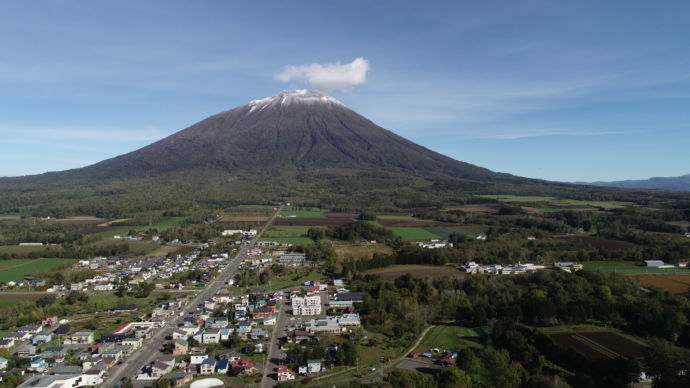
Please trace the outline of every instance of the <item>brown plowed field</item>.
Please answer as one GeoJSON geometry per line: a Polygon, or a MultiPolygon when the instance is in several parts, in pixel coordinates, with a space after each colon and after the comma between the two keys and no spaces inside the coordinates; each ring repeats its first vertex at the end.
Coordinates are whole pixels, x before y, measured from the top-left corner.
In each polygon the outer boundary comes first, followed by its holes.
{"type": "Polygon", "coordinates": [[[331,212],[327,212],[323,215],[327,218],[347,219],[350,220],[357,218],[359,215],[359,213],[347,213],[331,212]]]}
{"type": "Polygon", "coordinates": [[[570,349],[591,360],[598,360],[606,358],[606,356],[598,351],[594,349],[582,342],[575,339],[572,334],[568,333],[564,333],[560,334],[552,334],[551,337],[557,345],[566,348],[570,349]]]}
{"type": "Polygon", "coordinates": [[[329,226],[336,227],[344,225],[353,222],[349,219],[341,218],[310,218],[288,217],[283,218],[276,218],[273,225],[280,226],[329,226]]]}
{"type": "Polygon", "coordinates": [[[590,339],[624,357],[629,358],[639,358],[643,357],[643,351],[645,346],[620,335],[616,333],[608,332],[591,332],[589,333],[580,333],[580,335],[590,339]]]}
{"type": "Polygon", "coordinates": [[[446,227],[459,226],[459,224],[450,223],[431,220],[416,220],[394,219],[386,219],[380,218],[376,220],[382,225],[388,227],[446,227]]]}
{"type": "Polygon", "coordinates": [[[221,218],[220,217],[219,222],[260,222],[262,223],[268,221],[269,217],[261,216],[225,216],[221,218]]]}
{"type": "Polygon", "coordinates": [[[690,291],[690,274],[664,274],[660,275],[641,275],[635,276],[643,287],[657,287],[669,291],[669,292],[678,294],[690,291]]]}

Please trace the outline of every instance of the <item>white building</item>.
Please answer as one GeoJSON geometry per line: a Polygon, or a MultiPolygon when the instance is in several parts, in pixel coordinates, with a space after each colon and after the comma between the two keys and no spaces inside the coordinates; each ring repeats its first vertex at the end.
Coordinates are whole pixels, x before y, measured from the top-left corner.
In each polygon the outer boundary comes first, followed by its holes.
{"type": "Polygon", "coordinates": [[[321,297],[318,295],[316,295],[301,297],[295,294],[291,296],[291,303],[292,307],[293,315],[320,315],[322,310],[321,305],[321,297]]]}

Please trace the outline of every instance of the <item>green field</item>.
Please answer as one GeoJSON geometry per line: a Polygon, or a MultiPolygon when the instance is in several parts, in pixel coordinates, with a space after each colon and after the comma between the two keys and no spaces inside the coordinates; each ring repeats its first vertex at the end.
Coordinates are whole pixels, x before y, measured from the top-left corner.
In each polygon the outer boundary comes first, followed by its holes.
{"type": "Polygon", "coordinates": [[[423,228],[423,229],[440,237],[444,238],[448,238],[452,234],[458,234],[470,236],[474,236],[485,233],[487,229],[486,226],[480,225],[464,225],[466,226],[444,227],[427,227],[423,228]]]}
{"type": "Polygon", "coordinates": [[[286,217],[289,216],[295,216],[298,218],[325,218],[324,213],[327,211],[321,210],[284,210],[279,214],[286,217]]]}
{"type": "Polygon", "coordinates": [[[22,279],[26,276],[36,274],[47,271],[56,266],[63,264],[72,264],[78,260],[72,259],[46,258],[32,260],[30,259],[4,260],[0,261],[0,282],[4,282],[22,279]]]}
{"type": "Polygon", "coordinates": [[[94,236],[103,237],[126,236],[129,231],[133,230],[138,232],[147,230],[151,229],[155,229],[159,232],[163,232],[169,229],[178,223],[184,221],[187,217],[173,217],[166,220],[160,222],[151,226],[146,225],[144,226],[118,226],[110,227],[107,231],[96,233],[94,236]]]}
{"type": "Polygon", "coordinates": [[[304,282],[314,280],[321,280],[324,276],[322,273],[316,270],[314,270],[306,274],[290,274],[276,277],[271,280],[270,289],[268,284],[259,286],[267,291],[274,290],[281,290],[286,288],[298,286],[303,284],[304,282]]]}
{"type": "Polygon", "coordinates": [[[583,265],[585,270],[594,270],[611,271],[629,275],[646,274],[681,273],[690,274],[690,269],[674,268],[653,268],[636,265],[638,263],[628,262],[585,262],[583,265]]]}
{"type": "Polygon", "coordinates": [[[408,241],[417,241],[424,240],[437,239],[441,238],[441,237],[422,228],[406,227],[387,227],[397,235],[408,241]]]}
{"type": "Polygon", "coordinates": [[[123,245],[127,245],[129,249],[128,255],[132,256],[141,255],[147,255],[154,251],[159,249],[162,246],[157,242],[148,240],[132,241],[125,241],[106,239],[101,239],[90,243],[86,246],[102,246],[123,245]]]}
{"type": "Polygon", "coordinates": [[[306,235],[309,229],[316,228],[312,226],[271,226],[265,233],[264,231],[263,237],[268,238],[287,238],[302,237],[306,235]]]}
{"type": "Polygon", "coordinates": [[[509,203],[535,203],[542,202],[557,206],[583,206],[598,207],[606,209],[615,209],[624,208],[628,206],[633,206],[634,204],[629,202],[615,201],[591,201],[567,199],[560,199],[548,196],[528,196],[506,195],[479,195],[479,197],[494,199],[500,202],[509,203]]]}
{"type": "Polygon", "coordinates": [[[480,335],[475,329],[458,326],[447,326],[436,326],[429,331],[420,344],[418,350],[423,351],[427,351],[432,348],[437,348],[452,351],[456,351],[467,348],[480,348],[484,346],[480,343],[480,335]]]}

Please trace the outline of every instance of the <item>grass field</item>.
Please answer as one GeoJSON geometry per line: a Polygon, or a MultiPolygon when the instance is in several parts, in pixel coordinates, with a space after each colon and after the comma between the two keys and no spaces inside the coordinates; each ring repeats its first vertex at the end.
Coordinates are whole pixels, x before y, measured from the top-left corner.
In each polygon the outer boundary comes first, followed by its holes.
{"type": "Polygon", "coordinates": [[[44,258],[32,260],[30,259],[6,260],[0,261],[0,282],[8,282],[6,281],[21,279],[28,275],[36,274],[50,270],[52,268],[62,264],[71,264],[77,261],[74,259],[44,258]]]}
{"type": "Polygon", "coordinates": [[[387,255],[392,253],[392,249],[388,246],[383,244],[369,245],[341,244],[335,244],[333,247],[339,258],[351,258],[358,259],[371,258],[375,252],[376,253],[387,255]]]}
{"type": "Polygon", "coordinates": [[[24,254],[36,252],[42,252],[49,248],[56,249],[61,249],[60,245],[53,245],[31,246],[26,246],[13,245],[9,246],[0,246],[0,254],[5,254],[9,255],[14,254],[24,254]]]}
{"type": "Polygon", "coordinates": [[[452,234],[458,234],[470,236],[474,236],[480,234],[486,233],[487,227],[483,225],[463,225],[465,226],[445,227],[426,227],[423,229],[429,232],[442,238],[448,238],[452,234]]]}
{"type": "Polygon", "coordinates": [[[690,274],[690,269],[672,268],[653,268],[636,265],[636,263],[628,262],[585,262],[583,265],[585,270],[594,270],[611,271],[629,275],[661,274],[669,274],[673,273],[684,274],[690,274]]]}
{"type": "Polygon", "coordinates": [[[45,296],[40,294],[33,294],[11,293],[6,293],[4,294],[0,294],[0,308],[4,307],[11,306],[27,302],[28,303],[33,303],[35,300],[45,296]]]}
{"type": "Polygon", "coordinates": [[[155,229],[159,232],[163,232],[169,229],[178,223],[184,221],[187,217],[172,217],[168,219],[160,222],[151,226],[146,225],[144,226],[118,226],[110,227],[107,231],[96,233],[95,236],[102,237],[125,236],[131,230],[138,231],[145,231],[151,229],[155,229]]]}
{"type": "Polygon", "coordinates": [[[289,216],[295,216],[298,218],[323,218],[326,211],[324,210],[284,210],[279,214],[286,217],[289,216]]]}
{"type": "Polygon", "coordinates": [[[451,266],[416,265],[394,265],[386,267],[366,271],[367,274],[378,274],[383,280],[392,281],[401,276],[408,274],[418,278],[433,278],[456,277],[461,277],[465,275],[455,267],[451,266]]]}
{"type": "Polygon", "coordinates": [[[421,342],[418,348],[419,351],[427,351],[432,348],[437,348],[452,351],[456,351],[468,348],[479,348],[483,347],[480,340],[481,336],[475,329],[458,326],[444,326],[435,326],[430,330],[421,342]]]}
{"type": "Polygon", "coordinates": [[[392,231],[404,239],[402,240],[413,241],[417,241],[435,239],[442,238],[439,236],[422,228],[406,227],[388,227],[392,231]]]}
{"type": "Polygon", "coordinates": [[[566,199],[560,199],[548,196],[528,196],[506,195],[479,195],[479,197],[494,199],[506,203],[535,203],[542,202],[557,206],[586,206],[597,207],[607,209],[616,209],[634,205],[632,204],[634,203],[617,201],[590,201],[566,199]]]}
{"type": "Polygon", "coordinates": [[[312,226],[271,226],[263,235],[262,237],[269,238],[288,238],[301,237],[305,236],[310,228],[315,228],[312,226]]]}
{"type": "Polygon", "coordinates": [[[156,242],[148,240],[134,241],[123,241],[107,239],[101,239],[88,244],[88,246],[102,246],[119,245],[124,244],[129,246],[128,256],[145,255],[151,255],[155,251],[161,248],[160,244],[156,242]]]}
{"type": "MultiPolygon", "coordinates": [[[[305,274],[293,274],[285,275],[272,279],[270,287],[270,290],[274,290],[283,289],[300,285],[307,281],[316,280],[321,280],[324,276],[322,273],[316,270],[310,272],[305,274]]],[[[267,284],[260,287],[268,291],[270,286],[267,284]]]]}
{"type": "Polygon", "coordinates": [[[379,219],[390,219],[409,220],[415,220],[417,219],[409,215],[377,215],[376,217],[379,219]]]}

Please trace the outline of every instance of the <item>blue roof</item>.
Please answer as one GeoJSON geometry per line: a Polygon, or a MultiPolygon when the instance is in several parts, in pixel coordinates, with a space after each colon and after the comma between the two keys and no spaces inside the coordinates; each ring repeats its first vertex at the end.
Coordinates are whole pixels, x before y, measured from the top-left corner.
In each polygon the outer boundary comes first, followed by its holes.
{"type": "Polygon", "coordinates": [[[218,364],[218,369],[227,369],[229,364],[228,360],[220,360],[218,364]]]}
{"type": "Polygon", "coordinates": [[[215,365],[216,361],[214,358],[209,357],[209,358],[204,359],[202,362],[202,364],[213,365],[215,365]]]}

